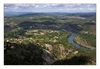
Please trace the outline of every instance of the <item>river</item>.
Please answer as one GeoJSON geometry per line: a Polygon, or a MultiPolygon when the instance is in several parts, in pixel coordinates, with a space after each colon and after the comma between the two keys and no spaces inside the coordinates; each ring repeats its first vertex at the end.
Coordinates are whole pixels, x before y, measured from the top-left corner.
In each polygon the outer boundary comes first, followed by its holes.
{"type": "Polygon", "coordinates": [[[75,39],[76,33],[74,32],[68,31],[64,29],[62,30],[66,32],[71,32],[72,33],[71,36],[69,36],[67,40],[68,40],[68,42],[75,46],[77,48],[84,49],[85,50],[89,50],[89,48],[82,46],[74,42],[74,37],[75,39]]]}

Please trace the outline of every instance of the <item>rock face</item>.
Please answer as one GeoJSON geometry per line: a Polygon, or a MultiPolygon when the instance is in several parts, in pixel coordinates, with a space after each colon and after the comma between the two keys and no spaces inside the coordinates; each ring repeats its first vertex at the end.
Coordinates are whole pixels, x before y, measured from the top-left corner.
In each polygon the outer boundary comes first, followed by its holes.
{"type": "Polygon", "coordinates": [[[47,48],[50,52],[52,49],[52,45],[48,44],[45,44],[46,50],[47,48]]]}
{"type": "Polygon", "coordinates": [[[75,51],[74,54],[77,54],[78,52],[79,51],[75,51]]]}
{"type": "Polygon", "coordinates": [[[46,61],[44,62],[42,63],[44,64],[49,64],[49,65],[54,63],[55,61],[54,57],[48,50],[44,50],[43,53],[42,58],[46,61]]]}
{"type": "Polygon", "coordinates": [[[49,64],[50,65],[50,64],[53,64],[56,60],[60,60],[66,58],[66,56],[69,54],[67,48],[66,48],[63,46],[61,44],[57,46],[53,46],[49,44],[45,44],[46,45],[46,49],[45,48],[42,55],[42,57],[45,60],[45,62],[43,62],[43,64],[49,64]],[[46,49],[48,49],[46,50],[46,49]]]}
{"type": "Polygon", "coordinates": [[[67,55],[69,55],[70,52],[70,54],[73,53],[71,49],[71,52],[68,51],[70,50],[65,46],[61,45],[63,44],[59,44],[55,46],[54,46],[50,44],[46,43],[45,46],[45,48],[43,52],[42,57],[42,58],[46,61],[42,63],[45,64],[49,64],[49,65],[54,63],[55,61],[65,59],[67,55]]]}
{"type": "Polygon", "coordinates": [[[58,46],[58,55],[59,53],[58,57],[59,59],[63,59],[66,58],[67,54],[68,56],[67,50],[64,46],[60,45],[62,46],[58,46]]]}

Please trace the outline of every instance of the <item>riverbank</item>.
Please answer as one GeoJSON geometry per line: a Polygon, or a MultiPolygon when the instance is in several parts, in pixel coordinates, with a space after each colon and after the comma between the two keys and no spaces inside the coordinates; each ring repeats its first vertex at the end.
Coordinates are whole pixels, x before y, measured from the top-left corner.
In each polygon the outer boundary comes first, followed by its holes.
{"type": "Polygon", "coordinates": [[[96,49],[96,48],[88,44],[86,40],[81,38],[82,37],[77,36],[74,38],[74,42],[78,44],[88,48],[92,50],[96,49]]]}
{"type": "Polygon", "coordinates": [[[73,45],[77,48],[80,48],[86,50],[92,49],[91,48],[81,45],[75,42],[74,38],[76,37],[76,33],[71,31],[66,31],[68,30],[63,29],[63,31],[68,32],[72,33],[71,34],[70,37],[69,35],[67,39],[69,43],[73,45]]]}

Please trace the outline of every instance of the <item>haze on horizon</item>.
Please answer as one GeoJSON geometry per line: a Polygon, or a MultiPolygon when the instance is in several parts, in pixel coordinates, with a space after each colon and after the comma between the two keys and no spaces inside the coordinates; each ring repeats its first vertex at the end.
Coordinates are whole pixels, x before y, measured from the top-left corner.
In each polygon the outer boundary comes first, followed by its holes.
{"type": "Polygon", "coordinates": [[[96,4],[59,4],[55,3],[57,4],[4,4],[4,12],[66,12],[70,13],[77,12],[96,12],[96,4]]]}

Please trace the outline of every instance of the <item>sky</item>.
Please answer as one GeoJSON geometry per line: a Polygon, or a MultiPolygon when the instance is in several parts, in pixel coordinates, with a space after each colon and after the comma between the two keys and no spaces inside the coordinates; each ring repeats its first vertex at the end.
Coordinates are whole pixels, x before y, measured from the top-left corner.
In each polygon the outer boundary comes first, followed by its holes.
{"type": "Polygon", "coordinates": [[[4,4],[4,12],[66,12],[70,13],[75,12],[96,12],[96,4],[59,4],[55,3],[55,4],[50,3],[52,4],[48,4],[44,3],[46,4],[4,4]]]}

